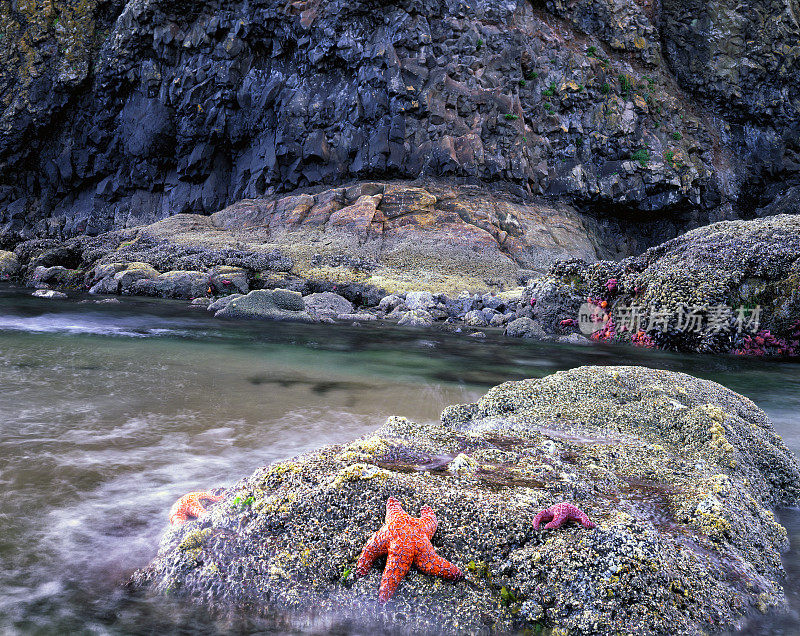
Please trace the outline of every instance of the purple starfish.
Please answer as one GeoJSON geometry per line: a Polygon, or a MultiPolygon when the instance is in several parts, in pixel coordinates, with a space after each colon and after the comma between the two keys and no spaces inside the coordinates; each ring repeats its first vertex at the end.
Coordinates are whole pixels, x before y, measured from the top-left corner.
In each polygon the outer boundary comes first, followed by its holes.
{"type": "Polygon", "coordinates": [[[540,529],[541,522],[550,521],[544,526],[546,530],[559,528],[567,522],[571,520],[579,523],[584,527],[588,529],[596,528],[596,524],[589,520],[588,516],[578,508],[572,504],[564,502],[552,506],[539,512],[535,518],[533,523],[534,529],[540,529]]]}

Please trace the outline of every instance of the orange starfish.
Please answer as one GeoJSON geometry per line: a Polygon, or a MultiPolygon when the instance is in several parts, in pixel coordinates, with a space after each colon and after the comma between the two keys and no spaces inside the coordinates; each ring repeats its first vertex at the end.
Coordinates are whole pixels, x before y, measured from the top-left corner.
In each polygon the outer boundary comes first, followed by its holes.
{"type": "Polygon", "coordinates": [[[386,565],[383,574],[379,591],[379,601],[383,603],[391,598],[413,563],[420,571],[450,580],[457,580],[463,577],[461,569],[437,555],[430,541],[437,527],[437,520],[434,512],[428,505],[422,506],[420,519],[412,517],[405,512],[397,499],[391,497],[387,500],[385,523],[371,538],[360,555],[355,572],[356,578],[365,575],[379,555],[388,554],[386,565]]]}
{"type": "Polygon", "coordinates": [[[222,500],[224,495],[215,495],[209,491],[195,491],[187,494],[178,499],[172,507],[169,514],[171,525],[180,524],[186,522],[190,517],[198,518],[204,515],[207,511],[205,507],[200,503],[200,499],[215,502],[222,500]]]}

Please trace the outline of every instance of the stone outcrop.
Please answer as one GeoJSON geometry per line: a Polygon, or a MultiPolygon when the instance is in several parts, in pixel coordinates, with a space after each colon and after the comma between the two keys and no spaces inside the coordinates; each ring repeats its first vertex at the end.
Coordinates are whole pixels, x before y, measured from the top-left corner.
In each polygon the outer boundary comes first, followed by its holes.
{"type": "MultiPolygon", "coordinates": [[[[555,265],[547,276],[536,280],[527,288],[522,305],[524,313],[538,316],[551,332],[557,330],[559,319],[577,319],[579,306],[589,298],[608,304],[604,310],[612,317],[619,308],[640,307],[645,315],[640,325],[631,331],[645,330],[656,345],[684,350],[725,352],[734,351],[755,355],[800,355],[800,216],[778,215],[760,219],[722,222],[694,230],[634,257],[617,262],[603,261],[592,264],[569,260],[555,265]],[[650,323],[649,317],[658,312],[668,316],[650,323]],[[683,314],[683,328],[677,323],[683,314]],[[691,311],[697,314],[689,321],[691,311]]],[[[619,333],[618,324],[615,332],[600,335],[629,338],[633,333],[619,333]]]]}
{"type": "Polygon", "coordinates": [[[440,424],[417,424],[396,416],[372,434],[345,445],[331,446],[262,468],[228,488],[223,500],[200,519],[166,530],[155,561],[134,576],[134,583],[199,602],[220,616],[267,615],[288,629],[313,623],[315,628],[388,629],[411,633],[507,632],[556,628],[562,633],[710,633],[745,626],[749,617],[786,610],[780,554],[787,546],[787,534],[770,509],[800,500],[800,468],[763,413],[751,401],[712,382],[677,373],[634,367],[583,367],[537,379],[496,386],[475,404],[448,406],[440,424]],[[451,583],[411,570],[387,605],[376,602],[382,564],[355,581],[352,572],[363,545],[382,524],[387,497],[396,496],[411,514],[418,514],[422,505],[432,505],[440,521],[432,541],[437,553],[466,571],[466,581],[451,583]],[[564,500],[577,504],[599,526],[591,531],[572,525],[553,531],[535,531],[531,525],[538,511],[564,500]]]}
{"type": "Polygon", "coordinates": [[[565,205],[553,206],[541,200],[515,204],[471,188],[433,184],[368,182],[321,192],[241,201],[210,216],[191,214],[176,215],[150,225],[61,241],[36,239],[18,244],[14,252],[30,274],[23,277],[30,281],[35,267],[67,269],[97,293],[120,293],[192,298],[197,296],[245,293],[256,287],[287,287],[308,293],[306,281],[345,295],[350,302],[367,297],[375,305],[386,292],[421,290],[433,304],[431,293],[514,288],[520,280],[545,271],[561,258],[579,258],[590,262],[617,253],[607,232],[598,223],[565,205]]]}
{"type": "Polygon", "coordinates": [[[306,311],[303,299],[299,293],[283,289],[273,290],[255,290],[243,296],[231,299],[214,315],[220,319],[239,320],[255,320],[313,322],[312,316],[306,311]]]}

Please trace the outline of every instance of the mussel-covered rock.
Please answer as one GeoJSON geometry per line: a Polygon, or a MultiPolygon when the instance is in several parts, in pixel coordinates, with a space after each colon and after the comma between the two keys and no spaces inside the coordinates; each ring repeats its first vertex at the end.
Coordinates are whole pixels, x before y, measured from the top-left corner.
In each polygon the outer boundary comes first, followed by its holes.
{"type": "Polygon", "coordinates": [[[787,547],[787,535],[771,509],[800,499],[800,469],[765,415],[753,402],[715,383],[682,374],[635,367],[584,367],[538,379],[504,383],[473,404],[447,407],[440,423],[420,424],[395,416],[371,435],[258,469],[227,490],[225,499],[198,520],[168,529],[154,561],[134,576],[134,583],[190,598],[218,613],[280,614],[288,624],[330,626],[342,621],[409,632],[471,633],[559,627],[562,633],[707,633],[738,626],[750,615],[785,609],[780,552],[787,547]],[[354,565],[367,540],[381,525],[388,496],[396,497],[410,514],[419,516],[422,505],[432,506],[440,522],[432,540],[437,553],[467,573],[464,581],[446,581],[411,569],[388,604],[376,601],[383,561],[361,578],[353,580],[354,565]],[[572,524],[551,530],[536,530],[532,524],[538,511],[567,500],[584,510],[598,527],[591,530],[572,524]]]}

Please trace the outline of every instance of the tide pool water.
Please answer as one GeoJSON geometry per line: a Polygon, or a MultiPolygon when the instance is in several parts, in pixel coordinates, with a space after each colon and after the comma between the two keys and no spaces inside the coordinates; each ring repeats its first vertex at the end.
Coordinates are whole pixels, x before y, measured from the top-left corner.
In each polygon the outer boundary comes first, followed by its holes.
{"type": "MultiPolygon", "coordinates": [[[[418,421],[435,421],[445,405],[473,401],[498,382],[545,375],[584,364],[637,364],[689,373],[716,381],[753,399],[770,416],[792,452],[800,453],[800,364],[728,357],[692,356],[618,347],[577,347],[493,338],[479,340],[445,332],[404,330],[372,324],[361,327],[275,323],[224,323],[179,302],[131,299],[109,304],[31,298],[26,291],[0,287],[0,624],[0,633],[141,634],[247,632],[254,625],[219,625],[198,609],[166,598],[131,592],[123,586],[132,572],[153,558],[172,503],[187,491],[230,485],[262,465],[332,443],[345,442],[379,427],[389,415],[402,415],[418,421]]],[[[800,607],[800,512],[786,509],[780,515],[790,532],[792,550],[786,555],[787,591],[795,608],[800,607]]],[[[798,633],[800,620],[768,619],[758,626],[759,633],[798,633]]],[[[283,632],[266,619],[256,625],[260,630],[283,632]]]]}

